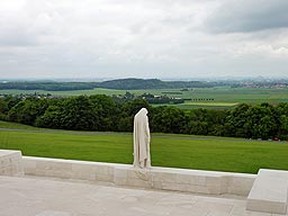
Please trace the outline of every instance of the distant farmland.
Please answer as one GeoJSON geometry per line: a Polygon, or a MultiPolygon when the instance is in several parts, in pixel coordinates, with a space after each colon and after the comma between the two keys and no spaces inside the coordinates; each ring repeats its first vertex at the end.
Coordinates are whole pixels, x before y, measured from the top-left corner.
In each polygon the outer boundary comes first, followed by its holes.
{"type": "Polygon", "coordinates": [[[45,94],[49,93],[56,96],[73,96],[84,95],[103,94],[112,96],[113,95],[124,95],[128,91],[136,96],[141,95],[145,93],[149,93],[155,95],[166,95],[170,97],[182,98],[185,99],[185,103],[174,105],[182,109],[205,108],[214,108],[221,109],[230,108],[240,103],[257,104],[265,102],[273,104],[277,104],[283,102],[288,102],[288,89],[286,88],[281,89],[263,88],[241,88],[219,87],[215,87],[213,88],[200,88],[186,89],[184,92],[183,89],[168,89],[134,90],[117,90],[98,88],[91,90],[58,91],[29,90],[0,90],[0,94],[33,94],[36,92],[40,94],[45,94]]]}

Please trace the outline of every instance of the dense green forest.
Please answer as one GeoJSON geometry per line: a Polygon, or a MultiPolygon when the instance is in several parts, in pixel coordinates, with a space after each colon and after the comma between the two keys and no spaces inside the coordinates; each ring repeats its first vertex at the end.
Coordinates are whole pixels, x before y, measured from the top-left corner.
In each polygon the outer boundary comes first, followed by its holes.
{"type": "Polygon", "coordinates": [[[55,91],[59,91],[78,90],[82,90],[93,89],[97,87],[97,83],[85,82],[30,82],[27,81],[23,82],[4,82],[0,83],[0,90],[9,89],[28,90],[38,90],[55,91]]]}
{"type": "Polygon", "coordinates": [[[162,81],[158,79],[135,79],[129,78],[131,79],[125,79],[113,80],[101,82],[39,82],[27,82],[29,81],[21,82],[4,82],[0,83],[0,90],[7,89],[32,90],[60,91],[75,90],[84,90],[98,88],[117,89],[121,90],[144,89],[164,89],[187,88],[203,88],[216,86],[218,84],[209,82],[199,81],[162,81]]]}
{"type": "Polygon", "coordinates": [[[202,81],[162,81],[158,79],[121,79],[117,80],[105,81],[101,83],[99,83],[99,87],[103,88],[112,89],[130,90],[143,89],[167,89],[188,88],[206,88],[215,86],[218,84],[202,81]]]}
{"type": "Polygon", "coordinates": [[[185,111],[173,106],[165,106],[153,107],[149,105],[147,101],[139,98],[131,100],[116,98],[104,95],[94,95],[90,96],[82,96],[61,98],[54,98],[30,96],[23,97],[11,96],[7,96],[0,98],[0,119],[13,122],[17,122],[38,127],[52,128],[72,130],[111,131],[132,131],[134,116],[140,108],[145,107],[149,110],[150,127],[152,132],[177,133],[185,134],[206,135],[236,137],[270,139],[278,138],[287,140],[288,136],[288,103],[281,103],[276,106],[265,103],[258,105],[241,104],[229,110],[222,110],[196,109],[185,111]]]}

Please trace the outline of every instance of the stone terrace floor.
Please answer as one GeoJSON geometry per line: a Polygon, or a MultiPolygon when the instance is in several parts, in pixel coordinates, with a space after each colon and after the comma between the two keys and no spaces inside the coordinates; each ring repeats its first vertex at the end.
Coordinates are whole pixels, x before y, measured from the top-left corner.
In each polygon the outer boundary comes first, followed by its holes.
{"type": "Polygon", "coordinates": [[[76,181],[26,176],[22,178],[0,176],[0,216],[163,216],[165,215],[178,216],[259,216],[278,215],[272,214],[246,211],[246,198],[236,197],[217,197],[194,194],[164,191],[160,191],[130,188],[121,188],[101,183],[94,183],[82,181],[76,181]]]}

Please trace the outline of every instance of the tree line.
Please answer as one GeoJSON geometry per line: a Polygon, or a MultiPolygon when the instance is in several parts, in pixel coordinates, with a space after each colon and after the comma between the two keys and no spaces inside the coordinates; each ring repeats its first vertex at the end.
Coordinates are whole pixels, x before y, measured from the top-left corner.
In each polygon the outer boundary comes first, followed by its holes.
{"type": "Polygon", "coordinates": [[[7,96],[0,98],[0,119],[13,122],[17,122],[38,127],[59,129],[76,130],[101,131],[132,132],[134,115],[143,107],[148,108],[150,127],[152,132],[221,136],[250,138],[257,139],[272,139],[276,137],[284,140],[288,140],[288,103],[281,103],[275,106],[265,103],[255,105],[241,104],[229,110],[218,110],[204,109],[182,110],[173,106],[166,106],[152,107],[146,100],[139,98],[131,100],[115,98],[104,95],[94,95],[90,96],[82,96],[62,98],[35,97],[31,96],[25,97],[7,96]]]}
{"type": "Polygon", "coordinates": [[[128,79],[124,79],[112,80],[100,82],[64,82],[42,81],[18,81],[0,82],[0,89],[8,89],[31,90],[36,90],[57,91],[80,90],[84,90],[98,88],[102,88],[123,90],[144,89],[166,89],[189,88],[207,88],[216,86],[219,84],[215,83],[202,81],[164,81],[157,79],[138,79],[130,78],[128,79]]]}

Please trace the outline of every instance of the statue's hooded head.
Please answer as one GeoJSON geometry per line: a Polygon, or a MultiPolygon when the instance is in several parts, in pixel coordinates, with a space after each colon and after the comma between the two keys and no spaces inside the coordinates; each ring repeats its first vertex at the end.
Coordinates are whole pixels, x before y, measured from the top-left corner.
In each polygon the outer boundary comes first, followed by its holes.
{"type": "Polygon", "coordinates": [[[139,112],[139,113],[147,115],[148,114],[148,110],[146,108],[142,108],[139,112]]]}
{"type": "Polygon", "coordinates": [[[148,116],[147,117],[148,111],[146,108],[141,108],[140,112],[139,110],[138,113],[134,116],[136,117],[137,115],[138,118],[142,118],[146,119],[148,116]]]}

